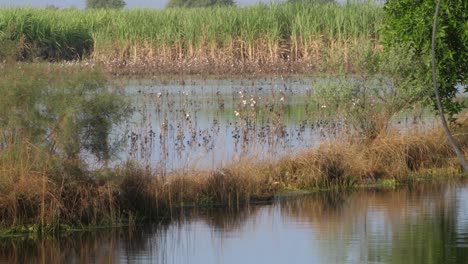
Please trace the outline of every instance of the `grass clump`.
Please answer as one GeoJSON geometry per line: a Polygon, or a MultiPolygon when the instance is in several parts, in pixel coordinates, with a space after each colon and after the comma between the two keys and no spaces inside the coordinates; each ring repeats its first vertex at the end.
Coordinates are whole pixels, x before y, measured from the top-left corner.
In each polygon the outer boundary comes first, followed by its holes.
{"type": "MultiPolygon", "coordinates": [[[[345,189],[351,187],[379,185],[377,186],[390,187],[405,182],[414,177],[462,175],[462,171],[442,131],[436,130],[425,132],[416,132],[403,135],[395,131],[379,134],[371,141],[349,141],[324,143],[318,148],[309,150],[277,160],[266,161],[246,160],[212,171],[200,171],[178,172],[162,177],[154,171],[142,169],[134,165],[122,167],[123,172],[116,175],[125,175],[119,188],[126,205],[121,208],[128,208],[140,216],[159,216],[177,213],[178,208],[189,206],[216,206],[221,205],[230,207],[257,201],[268,201],[276,194],[292,191],[305,190],[345,189]]],[[[468,150],[468,138],[466,133],[458,133],[457,138],[466,153],[468,150]]],[[[459,131],[466,129],[467,123],[464,121],[459,131]]]]}
{"type": "MultiPolygon", "coordinates": [[[[371,141],[348,141],[324,143],[320,147],[282,158],[280,160],[260,161],[249,159],[212,171],[176,172],[167,176],[163,177],[152,171],[139,172],[135,169],[131,180],[138,182],[140,187],[130,193],[138,194],[151,193],[159,198],[157,203],[162,208],[175,207],[191,205],[212,205],[221,204],[233,206],[251,201],[267,199],[273,195],[288,190],[307,190],[347,188],[379,182],[396,184],[405,181],[413,176],[434,175],[433,171],[440,171],[439,176],[456,175],[461,175],[462,172],[450,147],[444,136],[443,131],[437,129],[424,132],[419,131],[411,132],[403,135],[399,132],[390,130],[379,134],[371,141]]],[[[466,152],[468,145],[468,138],[466,133],[460,132],[466,129],[467,124],[464,120],[457,132],[457,138],[466,152]]],[[[134,183],[126,185],[137,185],[134,183]]]]}
{"type": "Polygon", "coordinates": [[[13,59],[23,61],[29,61],[39,59],[44,59],[53,61],[64,60],[73,60],[80,59],[87,56],[91,53],[93,46],[93,40],[91,34],[84,21],[73,19],[72,11],[63,11],[51,9],[13,8],[0,9],[0,42],[2,45],[2,53],[0,53],[0,59],[7,59],[13,57],[13,59]]]}
{"type": "Polygon", "coordinates": [[[54,66],[20,64],[3,68],[0,74],[0,91],[2,95],[0,109],[0,204],[1,225],[6,226],[17,226],[38,223],[45,229],[59,227],[62,223],[69,224],[96,223],[110,215],[113,208],[109,184],[102,184],[94,180],[85,160],[92,157],[96,160],[107,160],[112,155],[113,147],[108,137],[113,124],[123,119],[126,115],[125,102],[117,95],[106,92],[103,76],[99,71],[79,68],[66,68],[54,66]]]}

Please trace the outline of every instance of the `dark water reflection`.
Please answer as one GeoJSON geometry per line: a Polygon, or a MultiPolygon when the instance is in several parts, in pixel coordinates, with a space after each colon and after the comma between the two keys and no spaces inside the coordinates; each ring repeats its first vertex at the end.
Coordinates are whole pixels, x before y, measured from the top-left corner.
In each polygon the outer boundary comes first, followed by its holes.
{"type": "Polygon", "coordinates": [[[468,183],[441,183],[405,187],[394,190],[364,190],[345,193],[327,193],[280,199],[269,205],[258,205],[236,209],[194,210],[184,212],[184,216],[169,223],[141,227],[132,232],[122,229],[114,232],[106,231],[77,234],[66,238],[37,241],[23,240],[1,240],[0,245],[0,263],[468,263],[468,183]]]}

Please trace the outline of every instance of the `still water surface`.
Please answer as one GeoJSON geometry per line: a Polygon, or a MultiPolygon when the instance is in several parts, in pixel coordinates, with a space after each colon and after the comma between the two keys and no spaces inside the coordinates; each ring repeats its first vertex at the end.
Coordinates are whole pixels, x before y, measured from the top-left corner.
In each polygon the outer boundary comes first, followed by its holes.
{"type": "MultiPolygon", "coordinates": [[[[338,79],[305,77],[296,78],[266,77],[253,79],[211,80],[194,80],[144,81],[124,84],[122,90],[131,101],[134,112],[129,122],[120,127],[114,133],[120,137],[128,140],[127,151],[120,156],[122,161],[132,159],[169,173],[176,170],[214,169],[245,159],[274,159],[285,155],[296,154],[301,150],[318,146],[324,141],[337,141],[346,139],[346,134],[352,129],[337,109],[338,105],[329,105],[322,102],[315,94],[316,87],[339,81],[338,79]]],[[[432,115],[428,118],[422,118],[423,111],[404,112],[395,118],[394,125],[403,130],[433,127],[432,115]]]]}
{"type": "Polygon", "coordinates": [[[0,240],[0,263],[271,263],[426,263],[468,263],[468,181],[464,183],[429,183],[403,187],[392,190],[357,190],[346,193],[326,193],[280,198],[270,204],[228,209],[187,210],[169,222],[139,227],[132,231],[125,229],[113,231],[106,230],[93,233],[79,233],[66,238],[54,238],[38,241],[24,239],[14,240],[0,240]]]}

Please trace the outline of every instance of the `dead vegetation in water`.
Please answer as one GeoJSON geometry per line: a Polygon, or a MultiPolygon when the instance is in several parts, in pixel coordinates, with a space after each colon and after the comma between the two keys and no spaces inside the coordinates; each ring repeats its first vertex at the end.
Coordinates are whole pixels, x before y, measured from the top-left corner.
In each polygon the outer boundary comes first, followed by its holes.
{"type": "MultiPolygon", "coordinates": [[[[169,216],[177,213],[180,208],[188,206],[233,206],[254,201],[267,201],[277,194],[285,191],[342,188],[369,184],[392,178],[398,182],[419,176],[440,176],[461,175],[462,171],[443,133],[439,130],[402,135],[389,132],[378,136],[371,142],[349,142],[323,144],[318,148],[305,151],[296,155],[284,157],[278,161],[262,161],[248,160],[233,164],[217,170],[178,172],[165,176],[158,175],[158,173],[130,162],[117,169],[82,173],[80,177],[69,175],[63,171],[58,173],[53,167],[55,161],[28,144],[18,149],[17,155],[2,155],[0,162],[1,183],[0,212],[3,226],[17,226],[36,223],[50,228],[65,224],[75,225],[113,223],[147,218],[169,216]]],[[[463,121],[455,134],[464,151],[468,153],[467,121],[463,121]]]]}
{"type": "MultiPolygon", "coordinates": [[[[276,193],[289,190],[348,187],[375,182],[384,179],[395,179],[399,181],[405,181],[408,177],[417,175],[421,176],[428,175],[438,170],[441,176],[462,174],[457,162],[443,133],[437,130],[425,133],[410,134],[403,136],[397,133],[381,135],[371,142],[363,143],[355,143],[349,142],[337,144],[324,144],[318,148],[309,150],[293,156],[285,157],[279,161],[243,161],[215,171],[198,171],[174,174],[162,177],[149,171],[142,171],[136,167],[130,166],[132,175],[131,180],[132,184],[127,183],[121,186],[132,186],[137,185],[141,187],[138,191],[130,192],[153,196],[161,208],[168,208],[187,205],[211,205],[216,204],[233,205],[259,199],[267,198],[276,193]]],[[[466,134],[458,134],[458,139],[466,152],[468,145],[468,138],[466,134]]],[[[466,124],[460,128],[462,132],[466,124]]]]}
{"type": "MultiPolygon", "coordinates": [[[[65,93],[49,89],[49,81],[42,76],[51,75],[60,79],[62,71],[28,73],[34,81],[20,78],[21,70],[9,68],[14,81],[6,81],[6,75],[0,84],[3,91],[2,125],[0,147],[0,225],[5,228],[37,224],[39,233],[58,229],[64,225],[93,225],[112,224],[124,222],[131,223],[136,219],[155,218],[177,214],[177,210],[186,206],[235,206],[245,203],[269,200],[276,194],[287,191],[343,188],[374,183],[384,179],[404,181],[414,176],[435,175],[447,176],[461,174],[461,170],[442,132],[438,130],[402,134],[391,130],[382,130],[370,139],[323,143],[319,147],[277,160],[263,161],[247,159],[216,170],[175,172],[167,175],[131,162],[115,169],[90,170],[77,154],[87,146],[98,154],[105,154],[96,147],[107,140],[108,126],[95,130],[83,130],[83,134],[75,134],[78,128],[88,128],[95,124],[103,124],[102,114],[113,107],[120,109],[123,104],[116,104],[107,97],[88,97],[82,102],[77,93],[82,84],[83,94],[92,95],[100,86],[100,78],[90,76],[89,72],[81,72],[73,84],[62,83],[61,87],[73,87],[65,93]],[[64,120],[64,108],[70,123],[60,122],[61,127],[54,130],[58,120],[64,120]],[[89,141],[93,132],[99,132],[97,140],[89,141]],[[49,104],[47,115],[43,113],[41,106],[49,104]],[[41,127],[35,133],[28,131],[29,127],[41,127]],[[21,110],[11,112],[10,103],[21,110]],[[73,122],[84,116],[81,124],[73,122]],[[91,103],[90,98],[100,99],[91,103]],[[26,114],[32,114],[27,119],[23,118],[26,114]],[[84,84],[81,79],[87,80],[84,84]]],[[[455,135],[465,152],[468,153],[467,118],[460,120],[460,127],[455,128],[455,135]]],[[[255,105],[237,109],[241,118],[249,118],[255,105]]],[[[74,78],[65,78],[69,82],[74,78]]]]}
{"type": "Polygon", "coordinates": [[[330,73],[344,72],[351,73],[359,72],[361,68],[358,62],[363,60],[369,51],[376,56],[381,52],[380,46],[366,39],[355,39],[326,41],[321,38],[309,40],[305,43],[295,40],[289,40],[286,49],[277,46],[271,47],[266,44],[266,40],[260,39],[246,47],[243,41],[235,41],[226,47],[216,47],[216,44],[207,44],[195,49],[191,47],[188,52],[176,47],[161,47],[156,50],[152,47],[147,45],[136,45],[125,48],[117,47],[111,47],[95,53],[91,59],[92,63],[99,63],[105,66],[106,70],[112,74],[120,76],[142,76],[160,74],[192,74],[214,75],[237,74],[310,74],[311,72],[330,73]]]}

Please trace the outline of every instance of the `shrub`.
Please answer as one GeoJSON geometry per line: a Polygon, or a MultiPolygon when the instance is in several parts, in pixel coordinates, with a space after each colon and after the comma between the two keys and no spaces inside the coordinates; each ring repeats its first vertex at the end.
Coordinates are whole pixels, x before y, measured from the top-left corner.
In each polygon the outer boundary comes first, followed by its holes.
{"type": "MultiPolygon", "coordinates": [[[[461,0],[454,0],[450,1],[442,1],[438,22],[438,28],[436,36],[436,68],[438,84],[438,88],[444,108],[451,117],[460,112],[465,106],[453,100],[457,93],[457,85],[466,83],[468,68],[468,30],[466,21],[468,20],[468,2],[461,0]]],[[[416,1],[412,0],[388,0],[384,6],[385,16],[382,33],[384,45],[389,48],[406,45],[414,50],[413,58],[413,69],[420,69],[426,73],[421,79],[425,81],[427,89],[431,89],[431,75],[430,66],[431,40],[433,21],[436,4],[431,0],[416,1]]],[[[465,92],[468,92],[468,86],[465,86],[465,92]]]]}

